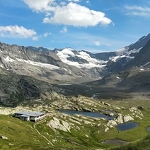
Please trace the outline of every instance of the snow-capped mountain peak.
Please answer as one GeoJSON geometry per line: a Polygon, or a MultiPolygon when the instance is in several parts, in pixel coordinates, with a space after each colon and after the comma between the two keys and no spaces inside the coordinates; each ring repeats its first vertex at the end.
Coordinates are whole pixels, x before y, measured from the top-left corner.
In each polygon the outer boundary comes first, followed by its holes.
{"type": "Polygon", "coordinates": [[[108,61],[98,60],[96,58],[92,58],[89,54],[84,51],[74,51],[74,50],[70,48],[66,48],[62,50],[57,52],[57,56],[61,59],[61,61],[67,64],[80,68],[89,68],[87,69],[93,68],[95,67],[100,68],[104,67],[107,62],[108,61]]]}

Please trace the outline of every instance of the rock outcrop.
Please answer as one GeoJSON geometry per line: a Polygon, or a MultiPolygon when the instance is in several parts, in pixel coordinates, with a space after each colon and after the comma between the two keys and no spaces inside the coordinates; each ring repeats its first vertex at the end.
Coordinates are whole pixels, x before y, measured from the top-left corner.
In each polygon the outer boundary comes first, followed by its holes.
{"type": "Polygon", "coordinates": [[[6,140],[7,140],[9,139],[5,136],[0,135],[0,138],[6,140]]]}
{"type": "Polygon", "coordinates": [[[53,129],[57,129],[62,130],[66,132],[70,132],[71,127],[69,123],[65,121],[61,120],[60,120],[57,118],[53,117],[53,119],[48,123],[46,124],[53,129]]]}

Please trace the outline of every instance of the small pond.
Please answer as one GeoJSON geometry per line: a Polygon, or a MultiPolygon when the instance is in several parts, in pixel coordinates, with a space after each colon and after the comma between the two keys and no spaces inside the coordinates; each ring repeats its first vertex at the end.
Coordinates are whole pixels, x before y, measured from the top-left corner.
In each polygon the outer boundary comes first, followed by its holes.
{"type": "Polygon", "coordinates": [[[106,120],[110,120],[114,119],[114,116],[111,116],[107,115],[97,112],[86,112],[82,111],[68,110],[59,110],[59,112],[64,113],[70,115],[76,115],[74,114],[82,115],[90,117],[101,118],[105,118],[106,120]]]}
{"type": "Polygon", "coordinates": [[[150,132],[150,127],[149,128],[148,126],[147,131],[150,132]]]}
{"type": "Polygon", "coordinates": [[[104,143],[102,144],[115,145],[119,145],[126,144],[128,142],[120,139],[110,139],[112,140],[107,140],[101,143],[104,143]]]}
{"type": "Polygon", "coordinates": [[[132,129],[138,126],[138,123],[134,122],[126,122],[128,123],[119,124],[115,127],[120,131],[123,131],[132,129]]]}

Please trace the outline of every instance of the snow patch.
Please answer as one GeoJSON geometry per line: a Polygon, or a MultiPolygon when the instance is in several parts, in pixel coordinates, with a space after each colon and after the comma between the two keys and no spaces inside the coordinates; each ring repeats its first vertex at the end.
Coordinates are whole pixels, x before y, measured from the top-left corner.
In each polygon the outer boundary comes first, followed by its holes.
{"type": "Polygon", "coordinates": [[[3,68],[5,67],[1,64],[0,67],[3,68]]]}
{"type": "Polygon", "coordinates": [[[143,67],[142,69],[141,67],[140,71],[144,71],[143,67]]]}
{"type": "Polygon", "coordinates": [[[16,61],[8,56],[5,58],[4,57],[4,61],[9,62],[13,62],[16,61]]]}
{"type": "Polygon", "coordinates": [[[100,68],[104,68],[102,67],[106,66],[107,61],[102,61],[104,60],[100,61],[98,60],[90,57],[90,55],[85,52],[81,51],[76,54],[72,51],[74,50],[70,48],[66,48],[66,49],[61,50],[63,51],[58,51],[57,55],[61,60],[63,62],[70,65],[80,68],[88,68],[88,69],[96,67],[100,68]],[[85,60],[89,62],[88,63],[80,64],[77,62],[73,62],[67,59],[67,58],[71,57],[69,56],[74,57],[76,56],[85,60]]]}
{"type": "Polygon", "coordinates": [[[121,78],[117,76],[116,78],[118,79],[122,79],[121,78]]]}
{"type": "Polygon", "coordinates": [[[139,53],[139,52],[142,48],[142,47],[138,49],[134,49],[129,51],[129,49],[128,51],[129,47],[125,47],[121,49],[115,51],[117,56],[113,57],[110,58],[111,61],[115,62],[119,59],[123,58],[124,57],[131,59],[135,58],[130,56],[130,55],[135,53],[139,53]]]}
{"type": "Polygon", "coordinates": [[[22,62],[27,63],[31,65],[36,66],[47,68],[52,70],[57,69],[61,68],[60,67],[49,64],[37,62],[32,61],[28,60],[25,60],[17,58],[16,60],[22,62]]]}
{"type": "Polygon", "coordinates": [[[147,62],[147,63],[142,66],[147,66],[150,62],[147,62]]]}
{"type": "Polygon", "coordinates": [[[114,62],[115,62],[119,59],[127,56],[123,55],[120,55],[122,56],[118,56],[112,57],[109,59],[114,62]]]}
{"type": "Polygon", "coordinates": [[[127,50],[128,52],[129,47],[124,47],[120,49],[115,51],[117,55],[121,55],[125,53],[127,50]]]}

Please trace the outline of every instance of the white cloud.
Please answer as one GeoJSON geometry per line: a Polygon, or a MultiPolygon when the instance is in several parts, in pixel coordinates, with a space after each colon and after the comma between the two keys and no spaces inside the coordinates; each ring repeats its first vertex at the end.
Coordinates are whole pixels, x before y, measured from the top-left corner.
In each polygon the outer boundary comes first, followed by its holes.
{"type": "Polygon", "coordinates": [[[80,0],[68,0],[68,2],[80,2],[80,0]]]}
{"type": "Polygon", "coordinates": [[[46,12],[45,17],[43,20],[44,23],[57,24],[69,25],[76,26],[81,26],[86,27],[91,26],[95,26],[99,24],[102,25],[107,25],[113,22],[108,18],[107,18],[103,12],[92,10],[84,6],[82,6],[74,2],[78,2],[81,0],[68,0],[69,2],[68,4],[64,3],[57,4],[55,1],[56,0],[36,0],[36,3],[35,0],[23,0],[33,11],[40,12],[46,12]]]}
{"type": "Polygon", "coordinates": [[[48,35],[48,33],[44,33],[44,35],[42,36],[47,37],[48,35]]]}
{"type": "Polygon", "coordinates": [[[102,44],[98,41],[94,41],[94,43],[96,46],[100,46],[102,44]]]}
{"type": "Polygon", "coordinates": [[[35,36],[31,39],[34,41],[38,41],[39,37],[37,36],[35,36]]]}
{"type": "Polygon", "coordinates": [[[60,5],[62,6],[66,5],[66,2],[62,2],[61,0],[60,5]]]}
{"type": "Polygon", "coordinates": [[[123,7],[127,10],[126,11],[125,13],[128,15],[137,16],[146,17],[150,17],[150,8],[148,7],[134,6],[127,6],[129,5],[123,7]]]}
{"type": "Polygon", "coordinates": [[[102,25],[107,25],[111,23],[112,22],[109,18],[105,17],[105,14],[99,11],[90,10],[90,9],[84,6],[79,5],[75,3],[70,2],[70,3],[65,6],[60,7],[60,6],[55,7],[54,15],[51,17],[45,17],[43,21],[45,23],[62,24],[66,25],[81,26],[87,27],[90,26],[95,26],[99,24],[102,25]]]}
{"type": "Polygon", "coordinates": [[[63,29],[59,32],[64,33],[66,33],[68,31],[67,28],[68,27],[63,27],[63,29]]]}
{"type": "Polygon", "coordinates": [[[25,38],[28,38],[33,36],[37,34],[34,30],[24,28],[23,26],[19,26],[15,25],[16,26],[0,26],[0,31],[1,35],[8,36],[12,35],[17,37],[17,36],[25,38]]]}
{"type": "Polygon", "coordinates": [[[46,32],[46,33],[43,34],[44,37],[48,37],[51,33],[46,32]]]}
{"type": "Polygon", "coordinates": [[[55,0],[23,0],[25,4],[26,3],[32,10],[39,12],[37,11],[49,11],[53,9],[54,8],[50,6],[53,4],[55,4],[55,0]]]}
{"type": "Polygon", "coordinates": [[[46,13],[45,17],[46,15],[46,17],[51,16],[51,13],[47,12],[46,13]]]}

